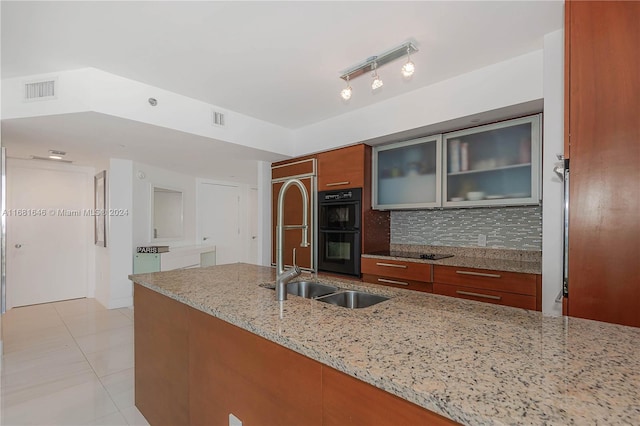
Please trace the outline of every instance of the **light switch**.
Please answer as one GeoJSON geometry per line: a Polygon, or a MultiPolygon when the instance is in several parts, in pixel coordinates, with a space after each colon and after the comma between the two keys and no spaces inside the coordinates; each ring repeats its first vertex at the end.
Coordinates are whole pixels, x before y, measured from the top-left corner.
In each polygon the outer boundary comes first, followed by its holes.
{"type": "Polygon", "coordinates": [[[486,247],[487,243],[487,236],[483,234],[479,234],[478,237],[478,246],[485,247],[486,247]]]}

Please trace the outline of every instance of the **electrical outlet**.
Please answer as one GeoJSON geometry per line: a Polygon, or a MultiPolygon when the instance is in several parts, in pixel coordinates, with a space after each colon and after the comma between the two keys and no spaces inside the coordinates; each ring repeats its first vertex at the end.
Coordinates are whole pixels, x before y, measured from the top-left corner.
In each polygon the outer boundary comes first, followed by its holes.
{"type": "Polygon", "coordinates": [[[487,243],[487,236],[483,234],[479,234],[478,237],[478,246],[485,247],[486,247],[487,243]]]}
{"type": "Polygon", "coordinates": [[[232,414],[230,412],[229,417],[229,426],[242,426],[242,421],[232,414]]]}

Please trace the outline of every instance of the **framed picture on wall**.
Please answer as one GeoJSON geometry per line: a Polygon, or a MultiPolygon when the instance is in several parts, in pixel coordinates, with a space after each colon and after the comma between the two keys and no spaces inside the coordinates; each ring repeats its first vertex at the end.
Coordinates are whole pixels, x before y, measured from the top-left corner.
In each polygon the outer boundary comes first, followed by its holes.
{"type": "Polygon", "coordinates": [[[106,239],[107,232],[106,228],[107,224],[107,220],[106,213],[107,209],[106,202],[106,170],[95,175],[94,180],[94,225],[95,229],[94,234],[94,241],[97,246],[106,247],[107,245],[107,237],[106,239]]]}

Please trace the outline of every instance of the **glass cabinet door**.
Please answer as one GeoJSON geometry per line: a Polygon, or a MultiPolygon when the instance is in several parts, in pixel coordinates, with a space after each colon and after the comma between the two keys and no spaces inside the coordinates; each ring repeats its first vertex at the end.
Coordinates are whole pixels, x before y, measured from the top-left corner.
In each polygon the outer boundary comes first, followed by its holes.
{"type": "Polygon", "coordinates": [[[384,146],[373,147],[373,208],[380,209],[425,208],[441,206],[441,135],[437,135],[384,146]]]}
{"type": "Polygon", "coordinates": [[[539,204],[540,135],[540,115],[532,116],[445,134],[443,136],[445,178],[443,184],[443,206],[448,207],[462,207],[469,206],[535,204],[539,204]]]}

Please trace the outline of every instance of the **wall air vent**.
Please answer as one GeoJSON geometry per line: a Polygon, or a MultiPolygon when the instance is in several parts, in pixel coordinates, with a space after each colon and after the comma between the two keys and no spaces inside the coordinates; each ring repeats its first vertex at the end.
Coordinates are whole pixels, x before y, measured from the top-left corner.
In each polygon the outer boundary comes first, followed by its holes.
{"type": "Polygon", "coordinates": [[[223,127],[225,126],[225,114],[221,112],[216,111],[212,111],[212,123],[214,126],[223,127]]]}
{"type": "Polygon", "coordinates": [[[57,78],[47,80],[26,82],[24,85],[24,101],[36,101],[56,99],[57,95],[57,78]]]}

